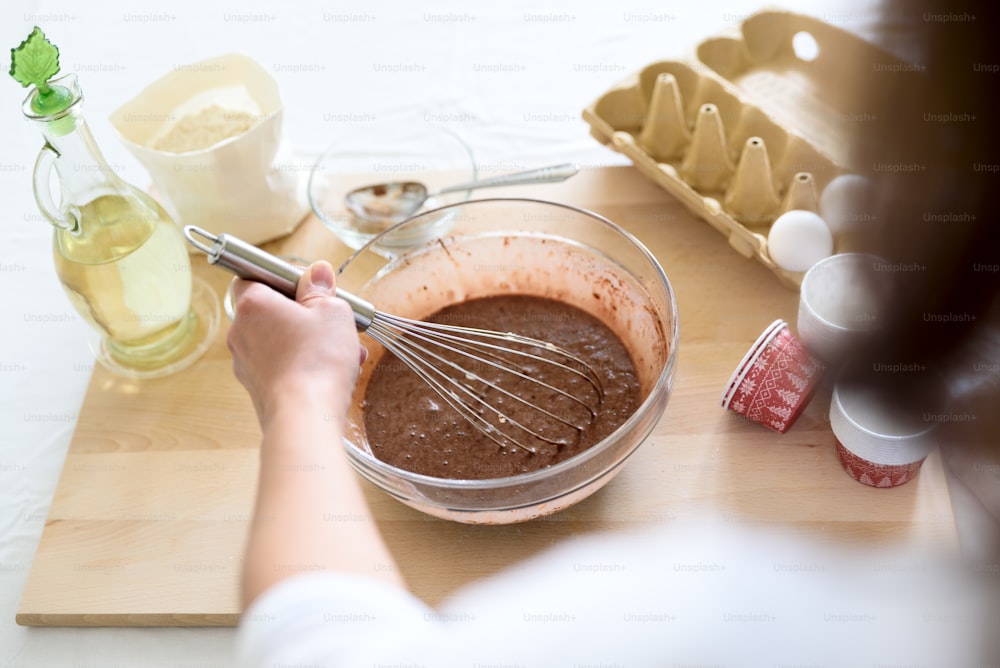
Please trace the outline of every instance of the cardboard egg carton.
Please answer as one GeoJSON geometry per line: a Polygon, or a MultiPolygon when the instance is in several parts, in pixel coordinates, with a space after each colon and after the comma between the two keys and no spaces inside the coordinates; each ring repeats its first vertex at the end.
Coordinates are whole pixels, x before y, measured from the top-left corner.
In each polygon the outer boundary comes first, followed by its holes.
{"type": "MultiPolygon", "coordinates": [[[[769,9],[753,15],[731,30],[700,42],[689,59],[657,61],[633,73],[598,98],[582,112],[594,137],[630,158],[640,172],[680,199],[688,208],[726,236],[731,246],[744,257],[753,257],[773,271],[784,284],[797,289],[804,274],[780,269],[768,254],[767,233],[772,222],[784,211],[795,209],[818,210],[818,197],[828,182],[844,172],[865,174],[866,170],[851,164],[852,131],[872,116],[859,106],[885,73],[900,71],[900,60],[856,36],[813,17],[769,9]]],[[[845,239],[835,239],[835,252],[845,250],[845,239]]]]}

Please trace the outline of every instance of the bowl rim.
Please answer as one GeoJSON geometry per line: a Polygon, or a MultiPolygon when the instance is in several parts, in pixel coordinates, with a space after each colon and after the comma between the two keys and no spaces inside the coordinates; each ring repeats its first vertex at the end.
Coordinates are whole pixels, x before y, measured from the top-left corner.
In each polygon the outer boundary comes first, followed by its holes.
{"type": "MultiPolygon", "coordinates": [[[[672,285],[658,260],[638,238],[610,219],[591,210],[569,204],[535,198],[513,197],[492,197],[455,203],[420,213],[385,230],[349,256],[337,269],[338,277],[356,257],[369,250],[381,255],[374,247],[386,235],[418,218],[450,209],[485,203],[517,203],[558,207],[589,217],[620,235],[635,247],[653,268],[655,279],[663,285],[668,299],[671,322],[665,341],[668,346],[667,359],[650,391],[636,410],[620,426],[597,443],[572,457],[549,467],[513,476],[478,479],[459,479],[441,478],[413,472],[390,465],[353,444],[347,437],[343,437],[344,446],[352,456],[371,463],[375,468],[390,472],[409,483],[416,485],[463,490],[482,490],[534,483],[552,477],[598,456],[605,448],[599,446],[613,441],[623,433],[632,429],[646,414],[673,377],[678,357],[679,331],[677,299],[672,285]]],[[[620,463],[624,462],[649,434],[646,434],[617,464],[590,477],[586,484],[617,468],[620,463]]],[[[557,498],[580,487],[576,485],[572,489],[561,491],[551,497],[557,498]]],[[[534,505],[546,501],[541,499],[518,507],[534,505]]],[[[483,511],[496,510],[483,507],[483,511]]]]}

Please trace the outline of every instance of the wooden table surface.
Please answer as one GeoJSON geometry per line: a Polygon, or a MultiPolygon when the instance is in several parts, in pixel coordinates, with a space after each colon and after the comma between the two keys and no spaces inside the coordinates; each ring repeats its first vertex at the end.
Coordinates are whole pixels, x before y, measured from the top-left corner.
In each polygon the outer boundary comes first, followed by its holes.
{"type": "MultiPolygon", "coordinates": [[[[588,169],[566,183],[504,190],[503,195],[540,197],[582,206],[609,217],[636,235],[658,257],[673,285],[679,305],[681,342],[675,389],[662,419],[620,474],[594,496],[560,514],[521,525],[470,526],[429,518],[363,482],[371,508],[415,593],[434,605],[460,586],[512,564],[569,536],[639,522],[702,522],[707,515],[722,523],[762,522],[834,541],[903,545],[918,549],[957,549],[955,526],[940,457],[932,454],[915,480],[895,489],[870,489],[850,479],[839,466],[827,417],[830,392],[822,388],[792,429],[782,436],[733,416],[718,406],[722,388],[750,345],[770,322],[781,317],[794,326],[798,295],[763,267],[734,253],[722,236],[629,166],[588,169]]],[[[249,399],[233,376],[225,339],[229,322],[224,317],[215,343],[195,366],[171,377],[141,382],[122,379],[95,367],[16,619],[26,625],[158,626],[235,625],[239,615],[238,576],[255,490],[260,435],[249,399]]],[[[313,217],[289,237],[269,245],[271,251],[341,263],[349,251],[313,217]]],[[[230,278],[194,257],[195,272],[222,295],[230,278]]]]}

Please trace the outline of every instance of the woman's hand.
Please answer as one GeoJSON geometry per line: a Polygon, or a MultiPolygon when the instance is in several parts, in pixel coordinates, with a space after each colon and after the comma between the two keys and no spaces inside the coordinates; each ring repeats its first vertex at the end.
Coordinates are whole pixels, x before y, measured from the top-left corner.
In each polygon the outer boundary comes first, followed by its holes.
{"type": "Polygon", "coordinates": [[[321,261],[312,264],[299,281],[295,303],[263,284],[241,280],[235,282],[233,291],[236,314],[226,341],[233,356],[234,373],[250,394],[262,427],[266,425],[282,405],[299,403],[305,397],[328,406],[330,411],[338,415],[344,414],[358,373],[359,359],[364,359],[364,350],[359,345],[352,312],[348,304],[334,296],[334,273],[329,263],[321,261]]]}

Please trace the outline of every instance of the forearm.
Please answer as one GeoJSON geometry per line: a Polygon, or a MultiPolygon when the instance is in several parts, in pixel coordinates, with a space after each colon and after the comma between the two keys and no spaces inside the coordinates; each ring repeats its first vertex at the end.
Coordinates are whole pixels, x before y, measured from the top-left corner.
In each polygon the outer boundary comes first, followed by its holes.
{"type": "Polygon", "coordinates": [[[256,510],[251,526],[244,563],[242,589],[244,608],[272,585],[300,573],[325,570],[352,572],[376,577],[400,586],[404,585],[394,560],[385,545],[367,506],[355,473],[350,466],[342,447],[342,426],[327,409],[290,401],[288,407],[277,410],[264,428],[256,510]]]}

